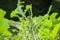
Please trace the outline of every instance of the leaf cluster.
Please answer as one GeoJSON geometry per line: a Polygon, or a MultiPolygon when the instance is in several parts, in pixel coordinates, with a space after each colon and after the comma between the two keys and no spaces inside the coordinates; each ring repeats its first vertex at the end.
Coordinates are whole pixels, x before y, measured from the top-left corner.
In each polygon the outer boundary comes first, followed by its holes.
{"type": "MultiPolygon", "coordinates": [[[[22,6],[23,8],[24,6],[25,5],[21,5],[21,3],[25,3],[23,2],[22,2],[19,4],[18,5],[16,9],[12,11],[10,16],[13,17],[18,17],[19,21],[20,22],[16,22],[12,20],[9,20],[5,18],[4,17],[6,13],[4,10],[0,9],[0,39],[3,40],[56,40],[57,39],[58,40],[58,36],[59,37],[60,37],[60,36],[57,35],[60,33],[58,32],[60,29],[60,17],[56,18],[56,16],[59,14],[55,12],[50,15],[49,14],[50,10],[47,12],[48,13],[43,16],[39,15],[41,16],[35,17],[37,16],[32,17],[32,5],[26,5],[26,10],[25,8],[23,12],[22,6]],[[12,24],[14,26],[18,29],[19,29],[18,34],[14,36],[13,35],[8,29],[9,27],[10,29],[10,24],[12,24]],[[30,15],[26,17],[26,15],[25,15],[28,10],[30,14],[30,15]],[[21,15],[23,17],[18,16],[21,15]],[[19,14],[20,15],[18,15],[18,14],[19,14]]],[[[18,30],[13,29],[12,31],[14,32],[18,30]]],[[[51,9],[51,8],[50,7],[50,9],[51,9]]]]}

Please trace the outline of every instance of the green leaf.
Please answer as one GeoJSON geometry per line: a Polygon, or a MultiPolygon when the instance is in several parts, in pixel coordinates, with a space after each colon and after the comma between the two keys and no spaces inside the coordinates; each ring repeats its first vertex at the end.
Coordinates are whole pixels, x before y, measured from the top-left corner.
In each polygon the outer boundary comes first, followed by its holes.
{"type": "Polygon", "coordinates": [[[7,19],[4,19],[0,20],[0,33],[2,33],[7,36],[11,36],[11,33],[8,32],[9,24],[7,19]]]}
{"type": "Polygon", "coordinates": [[[55,12],[51,14],[50,17],[51,20],[54,20],[58,14],[58,13],[55,12]]]}
{"type": "Polygon", "coordinates": [[[59,18],[58,16],[57,21],[60,22],[60,17],[59,18]]]}
{"type": "Polygon", "coordinates": [[[52,27],[53,24],[51,20],[46,20],[46,19],[40,24],[42,25],[49,28],[52,27]]]}
{"type": "Polygon", "coordinates": [[[24,10],[24,14],[26,14],[26,13],[31,7],[31,5],[26,5],[26,9],[24,10]]]}
{"type": "Polygon", "coordinates": [[[60,22],[59,24],[55,24],[57,25],[55,26],[50,34],[50,36],[54,39],[55,39],[60,28],[60,22]]]}
{"type": "Polygon", "coordinates": [[[30,9],[31,7],[31,5],[26,5],[26,9],[30,9]]]}
{"type": "Polygon", "coordinates": [[[11,12],[10,16],[13,17],[17,17],[15,16],[19,13],[17,12],[19,11],[15,10],[11,12]]]}
{"type": "Polygon", "coordinates": [[[3,19],[6,13],[4,10],[0,9],[0,20],[3,19]]]}

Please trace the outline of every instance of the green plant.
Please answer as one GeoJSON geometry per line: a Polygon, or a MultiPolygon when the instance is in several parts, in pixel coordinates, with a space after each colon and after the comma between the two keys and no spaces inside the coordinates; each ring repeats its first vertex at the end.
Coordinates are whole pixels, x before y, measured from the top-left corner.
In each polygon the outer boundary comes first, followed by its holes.
{"type": "MultiPolygon", "coordinates": [[[[50,15],[49,14],[50,11],[51,11],[51,7],[52,7],[52,5],[50,6],[49,11],[47,12],[47,14],[45,14],[44,16],[41,16],[41,15],[37,17],[35,16],[35,17],[32,17],[34,15],[32,14],[32,5],[26,5],[26,9],[24,9],[24,12],[22,8],[24,5],[21,5],[21,3],[24,3],[24,2],[18,2],[18,4],[17,4],[17,8],[11,12],[11,15],[10,16],[11,16],[11,19],[12,17],[18,17],[19,20],[19,22],[16,22],[12,20],[9,20],[3,17],[5,16],[6,13],[4,10],[0,9],[0,38],[1,40],[54,40],[57,39],[58,40],[57,38],[58,36],[57,35],[60,33],[58,31],[60,30],[60,17],[56,18],[56,17],[58,13],[55,12],[50,15]],[[18,31],[19,33],[17,35],[13,36],[13,34],[7,29],[10,28],[10,24],[11,24],[20,30],[18,31]],[[30,12],[30,15],[26,17],[26,15],[25,15],[28,10],[30,12]],[[17,14],[21,15],[22,17],[18,16],[17,14]],[[30,11],[29,10],[30,10],[30,11]]],[[[17,30],[14,29],[12,30],[14,32],[17,31],[17,30]]],[[[59,40],[60,40],[60,39],[59,40]]]]}

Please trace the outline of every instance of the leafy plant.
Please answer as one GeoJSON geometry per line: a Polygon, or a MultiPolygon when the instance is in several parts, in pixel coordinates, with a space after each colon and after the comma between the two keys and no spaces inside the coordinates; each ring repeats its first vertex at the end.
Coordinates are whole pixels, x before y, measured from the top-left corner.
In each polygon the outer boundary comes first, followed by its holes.
{"type": "MultiPolygon", "coordinates": [[[[0,38],[1,40],[58,40],[57,38],[58,38],[58,36],[57,36],[59,33],[58,31],[60,30],[60,17],[57,18],[56,17],[58,13],[55,12],[50,15],[49,14],[50,11],[51,11],[51,7],[52,7],[52,5],[50,6],[49,11],[47,12],[47,14],[45,14],[44,16],[41,16],[41,15],[37,17],[35,16],[33,17],[32,15],[34,14],[32,14],[32,5],[26,5],[26,9],[24,9],[24,11],[23,11],[22,7],[25,5],[20,5],[25,2],[18,2],[18,4],[17,4],[17,8],[11,12],[11,15],[10,16],[11,16],[11,19],[12,17],[18,17],[19,20],[19,22],[16,22],[12,20],[9,20],[3,17],[5,16],[6,12],[4,10],[0,9],[0,38]],[[14,26],[16,28],[20,30],[18,31],[14,29],[12,30],[14,32],[16,31],[19,33],[17,35],[14,35],[8,30],[10,28],[10,25],[14,26]],[[28,10],[30,12],[30,15],[26,17],[26,15],[25,15],[28,10]],[[18,16],[18,14],[21,15],[22,17],[18,16]],[[29,10],[30,10],[30,11],[29,10]]],[[[60,36],[59,37],[60,37],[60,36]]],[[[60,39],[59,40],[60,40],[60,39]]]]}

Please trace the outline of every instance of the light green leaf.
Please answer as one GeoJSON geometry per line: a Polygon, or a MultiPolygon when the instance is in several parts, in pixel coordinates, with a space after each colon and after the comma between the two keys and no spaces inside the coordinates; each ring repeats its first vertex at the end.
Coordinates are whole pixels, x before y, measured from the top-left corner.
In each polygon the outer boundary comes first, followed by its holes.
{"type": "Polygon", "coordinates": [[[26,14],[26,13],[31,7],[31,5],[26,5],[26,9],[24,10],[24,14],[26,14]]]}
{"type": "Polygon", "coordinates": [[[5,35],[6,34],[8,36],[12,34],[8,32],[9,24],[8,25],[8,20],[7,19],[4,19],[0,20],[0,33],[3,33],[5,35]]]}
{"type": "Polygon", "coordinates": [[[58,13],[55,12],[51,14],[50,17],[51,20],[54,20],[58,14],[58,13]]]}
{"type": "Polygon", "coordinates": [[[6,13],[4,10],[0,9],[0,20],[3,19],[6,13]]]}
{"type": "Polygon", "coordinates": [[[60,28],[60,22],[59,24],[55,24],[57,25],[55,26],[50,34],[50,36],[54,39],[55,39],[60,28]]]}
{"type": "Polygon", "coordinates": [[[19,13],[17,12],[19,11],[15,10],[11,12],[10,16],[13,17],[17,17],[15,16],[19,13]]]}

